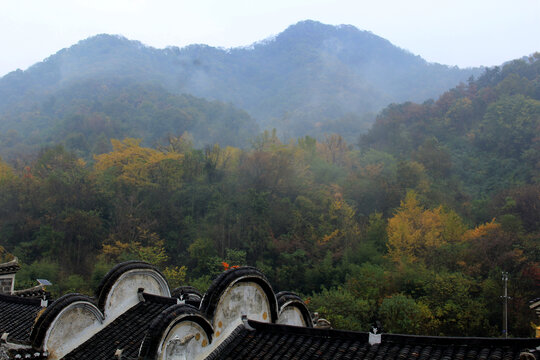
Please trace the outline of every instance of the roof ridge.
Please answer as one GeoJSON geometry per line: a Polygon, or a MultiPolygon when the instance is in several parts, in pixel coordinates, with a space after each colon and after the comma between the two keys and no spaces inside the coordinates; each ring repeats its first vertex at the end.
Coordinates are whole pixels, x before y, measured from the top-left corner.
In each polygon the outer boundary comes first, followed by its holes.
{"type": "Polygon", "coordinates": [[[19,258],[15,257],[13,259],[9,261],[4,263],[0,263],[0,268],[1,268],[14,265],[17,264],[18,266],[18,259],[19,258]]]}
{"type": "Polygon", "coordinates": [[[267,357],[292,357],[316,359],[327,359],[339,353],[342,358],[372,359],[377,358],[381,359],[414,358],[425,359],[430,358],[454,360],[467,358],[482,359],[517,359],[523,351],[533,353],[535,359],[539,359],[538,354],[540,339],[529,338],[523,339],[507,339],[477,338],[457,337],[444,337],[386,334],[382,334],[382,343],[370,345],[367,338],[368,333],[330,329],[307,328],[288,325],[266,323],[248,320],[247,324],[243,324],[239,326],[211,352],[203,359],[208,360],[215,360],[225,358],[245,358],[253,359],[267,357]],[[248,331],[249,327],[253,327],[253,331],[248,331]]]}
{"type": "Polygon", "coordinates": [[[3,263],[0,263],[0,273],[9,274],[18,272],[19,269],[20,271],[20,265],[17,257],[14,257],[11,261],[3,263]]]}
{"type": "Polygon", "coordinates": [[[490,345],[492,346],[497,345],[503,347],[513,347],[517,346],[521,347],[526,346],[539,346],[540,340],[536,338],[502,338],[480,337],[467,337],[445,336],[407,335],[409,334],[394,334],[382,333],[382,340],[396,343],[419,344],[425,343],[435,345],[452,345],[467,346],[490,345]]]}
{"type": "MultiPolygon", "coordinates": [[[[471,337],[434,336],[382,333],[382,341],[385,342],[406,344],[410,345],[423,344],[428,344],[433,346],[444,345],[469,346],[487,345],[505,347],[535,347],[540,344],[540,340],[536,338],[507,338],[471,337]]],[[[335,338],[336,337],[363,340],[368,340],[369,332],[360,332],[348,330],[334,329],[328,329],[301,327],[282,324],[260,322],[253,320],[248,320],[249,325],[258,330],[274,332],[335,338]]]]}
{"type": "Polygon", "coordinates": [[[370,334],[367,332],[361,332],[348,330],[336,329],[332,329],[314,328],[304,327],[282,324],[261,322],[254,320],[248,320],[249,325],[258,330],[265,330],[275,332],[280,332],[302,334],[306,334],[318,336],[329,337],[342,337],[344,336],[350,338],[365,337],[366,342],[370,334]]]}
{"type": "Polygon", "coordinates": [[[179,299],[171,297],[169,297],[153,294],[143,292],[142,295],[145,301],[146,301],[163,304],[169,304],[173,305],[178,303],[179,299]]]}
{"type": "Polygon", "coordinates": [[[28,305],[34,305],[38,307],[41,307],[41,298],[29,297],[23,297],[15,295],[7,294],[0,294],[0,301],[8,302],[12,303],[28,305]]]}

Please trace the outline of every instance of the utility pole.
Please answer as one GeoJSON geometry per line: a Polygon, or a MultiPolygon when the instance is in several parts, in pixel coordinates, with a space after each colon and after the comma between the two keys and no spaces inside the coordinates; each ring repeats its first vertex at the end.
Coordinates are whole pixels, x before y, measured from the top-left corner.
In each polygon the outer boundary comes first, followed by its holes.
{"type": "Polygon", "coordinates": [[[503,331],[506,339],[507,337],[508,339],[508,312],[507,308],[508,302],[508,293],[507,289],[508,279],[508,272],[503,271],[502,274],[502,279],[504,282],[504,295],[501,297],[504,299],[503,316],[503,331]]]}

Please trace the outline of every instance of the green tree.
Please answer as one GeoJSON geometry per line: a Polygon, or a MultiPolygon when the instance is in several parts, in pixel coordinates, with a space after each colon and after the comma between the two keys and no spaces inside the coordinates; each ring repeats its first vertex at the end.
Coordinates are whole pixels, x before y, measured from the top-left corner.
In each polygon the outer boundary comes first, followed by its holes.
{"type": "Polygon", "coordinates": [[[428,308],[423,304],[415,302],[413,299],[401,294],[396,294],[383,300],[378,310],[379,315],[383,324],[383,332],[406,334],[415,334],[426,333],[426,322],[429,322],[432,315],[428,308]]]}
{"type": "Polygon", "coordinates": [[[373,303],[359,298],[343,288],[328,289],[324,288],[321,293],[314,293],[309,299],[309,307],[311,311],[318,312],[321,318],[327,319],[331,324],[333,328],[360,331],[368,331],[374,320],[372,318],[373,310],[373,303]]]}
{"type": "Polygon", "coordinates": [[[475,133],[475,140],[482,150],[494,151],[504,157],[513,157],[518,159],[531,145],[533,139],[539,135],[540,127],[540,101],[527,98],[522,95],[515,95],[511,96],[504,96],[498,101],[489,106],[482,121],[479,125],[478,129],[475,133]]]}

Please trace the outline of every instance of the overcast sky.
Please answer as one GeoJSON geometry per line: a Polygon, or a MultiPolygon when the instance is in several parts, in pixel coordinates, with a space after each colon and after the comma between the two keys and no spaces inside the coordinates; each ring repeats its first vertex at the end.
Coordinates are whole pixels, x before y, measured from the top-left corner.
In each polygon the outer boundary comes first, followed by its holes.
{"type": "Polygon", "coordinates": [[[350,24],[385,38],[396,45],[433,62],[463,67],[499,65],[504,62],[540,51],[540,0],[285,0],[46,0],[0,0],[0,77],[18,68],[24,69],[58,51],[90,36],[101,33],[118,34],[154,47],[161,48],[172,45],[180,47],[195,43],[224,47],[244,46],[276,34],[298,21],[310,19],[333,25],[350,24]]]}

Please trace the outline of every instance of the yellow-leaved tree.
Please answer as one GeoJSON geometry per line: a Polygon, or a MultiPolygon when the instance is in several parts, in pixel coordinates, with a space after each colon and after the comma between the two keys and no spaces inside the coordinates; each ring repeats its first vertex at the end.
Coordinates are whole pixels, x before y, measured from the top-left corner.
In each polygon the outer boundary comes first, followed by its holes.
{"type": "Polygon", "coordinates": [[[180,186],[181,164],[184,155],[176,152],[166,152],[140,146],[141,140],[139,139],[127,138],[122,141],[114,139],[111,140],[113,148],[112,152],[95,156],[96,163],[95,166],[96,171],[101,173],[110,172],[114,180],[127,185],[142,186],[155,186],[160,184],[172,187],[180,186]]]}
{"type": "Polygon", "coordinates": [[[1,157],[0,158],[0,182],[1,182],[5,180],[10,180],[14,178],[15,177],[14,174],[13,170],[8,164],[3,161],[1,157]]]}
{"type": "Polygon", "coordinates": [[[164,246],[164,241],[156,234],[145,229],[137,228],[137,241],[125,242],[116,238],[113,234],[103,245],[102,250],[98,257],[99,260],[105,263],[114,264],[124,261],[131,260],[139,260],[147,262],[154,265],[163,270],[163,273],[169,282],[169,285],[173,288],[184,285],[187,273],[187,266],[165,266],[169,259],[164,246]]]}
{"type": "Polygon", "coordinates": [[[329,206],[328,213],[321,217],[324,222],[323,229],[324,233],[323,237],[319,241],[319,245],[326,246],[335,256],[343,254],[344,251],[350,250],[353,245],[357,242],[360,236],[360,229],[358,224],[355,219],[356,210],[344,200],[341,187],[337,185],[332,185],[333,199],[329,206]]]}
{"type": "Polygon", "coordinates": [[[452,211],[447,211],[441,206],[434,209],[425,209],[419,202],[417,195],[414,191],[409,191],[393,217],[388,220],[388,225],[387,229],[388,237],[388,252],[391,259],[397,262],[402,259],[414,262],[420,260],[425,260],[431,256],[436,249],[448,244],[459,241],[466,229],[459,216],[452,211]]]}

